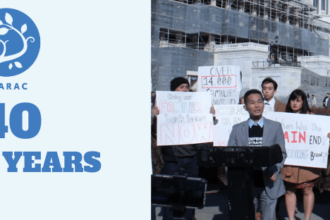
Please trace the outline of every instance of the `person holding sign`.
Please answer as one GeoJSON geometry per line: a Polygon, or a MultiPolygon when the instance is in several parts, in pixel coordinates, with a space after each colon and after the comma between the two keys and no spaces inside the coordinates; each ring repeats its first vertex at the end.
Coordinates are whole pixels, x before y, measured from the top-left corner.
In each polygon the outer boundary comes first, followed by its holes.
{"type": "MultiPolygon", "coordinates": [[[[314,204],[314,195],[313,190],[314,182],[321,174],[321,169],[317,168],[313,168],[296,166],[289,166],[285,165],[281,172],[282,177],[285,182],[286,190],[285,198],[287,211],[289,220],[295,220],[296,197],[295,193],[297,189],[302,189],[303,193],[304,206],[305,216],[305,220],[309,220],[310,219],[314,204]]],[[[286,106],[286,112],[304,114],[313,114],[310,109],[308,103],[307,97],[305,93],[300,89],[296,89],[290,94],[288,102],[286,106]]]]}
{"type": "Polygon", "coordinates": [[[274,96],[276,94],[278,85],[277,82],[270,77],[268,77],[263,80],[261,85],[262,89],[262,92],[264,96],[265,100],[264,99],[265,105],[270,105],[272,110],[276,112],[285,112],[285,104],[277,100],[274,96]]]}
{"type": "MultiPolygon", "coordinates": [[[[196,149],[197,144],[184,144],[186,145],[162,146],[161,151],[163,158],[164,164],[161,170],[160,174],[173,175],[180,175],[180,173],[185,174],[189,177],[198,177],[199,168],[197,164],[197,160],[196,149]]],[[[190,86],[188,80],[182,77],[175,77],[171,82],[171,91],[182,92],[189,92],[189,88],[190,86]]],[[[153,122],[152,129],[152,134],[156,137],[157,120],[157,116],[160,112],[158,107],[154,105],[152,112],[155,117],[153,122]]],[[[167,207],[163,207],[162,210],[163,216],[163,220],[173,220],[173,213],[167,207]]],[[[185,215],[185,220],[195,220],[194,213],[194,209],[187,209],[185,215]]],[[[209,113],[215,114],[214,108],[212,107],[209,113]]]]}
{"type": "Polygon", "coordinates": [[[262,220],[275,220],[275,209],[278,198],[285,193],[285,188],[280,172],[283,166],[286,156],[287,156],[285,148],[284,136],[281,123],[269,120],[263,117],[263,111],[265,106],[262,94],[259,90],[253,89],[247,91],[244,96],[245,108],[249,113],[249,119],[241,123],[234,125],[228,141],[228,146],[270,146],[275,144],[279,144],[282,150],[283,159],[281,163],[278,163],[271,167],[263,167],[259,170],[254,170],[254,175],[257,180],[258,185],[255,187],[255,191],[260,195],[256,195],[256,198],[260,196],[260,202],[255,201],[256,210],[260,208],[262,215],[262,220]],[[258,208],[258,202],[261,205],[258,208]]]}

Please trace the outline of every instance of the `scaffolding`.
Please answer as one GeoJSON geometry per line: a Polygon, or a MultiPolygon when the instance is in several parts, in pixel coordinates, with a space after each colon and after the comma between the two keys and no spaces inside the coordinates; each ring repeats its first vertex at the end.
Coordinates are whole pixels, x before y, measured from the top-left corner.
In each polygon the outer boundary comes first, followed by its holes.
{"type": "Polygon", "coordinates": [[[297,0],[152,0],[152,79],[156,89],[167,89],[166,81],[176,76],[185,76],[186,70],[197,71],[197,66],[206,65],[213,65],[213,52],[217,45],[226,44],[251,42],[268,45],[278,36],[281,44],[279,48],[282,60],[296,62],[298,56],[329,55],[329,46],[330,24],[319,20],[316,14],[316,8],[297,0]],[[195,54],[186,56],[182,54],[195,54]],[[174,56],[171,56],[172,51],[174,56]]]}
{"type": "Polygon", "coordinates": [[[201,4],[210,5],[222,8],[244,12],[253,15],[263,17],[270,20],[277,21],[306,28],[311,30],[315,30],[329,34],[330,32],[330,24],[324,21],[318,20],[319,16],[315,15],[316,9],[313,5],[305,4],[300,0],[237,0],[172,0],[179,2],[189,4],[201,4]]]}

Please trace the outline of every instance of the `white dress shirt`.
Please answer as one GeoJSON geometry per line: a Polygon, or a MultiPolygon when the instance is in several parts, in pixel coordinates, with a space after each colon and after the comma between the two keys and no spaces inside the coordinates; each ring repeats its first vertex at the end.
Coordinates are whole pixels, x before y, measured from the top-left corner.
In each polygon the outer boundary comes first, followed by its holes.
{"type": "Polygon", "coordinates": [[[274,97],[269,101],[265,100],[264,101],[265,105],[270,105],[272,111],[274,111],[275,103],[276,101],[274,97]]]}

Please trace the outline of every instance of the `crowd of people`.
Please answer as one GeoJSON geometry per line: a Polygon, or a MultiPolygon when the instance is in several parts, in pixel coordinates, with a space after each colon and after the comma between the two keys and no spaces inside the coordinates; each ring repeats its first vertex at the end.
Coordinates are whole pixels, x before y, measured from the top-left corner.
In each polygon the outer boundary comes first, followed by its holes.
{"type": "MultiPolygon", "coordinates": [[[[289,220],[295,220],[295,210],[297,199],[295,192],[302,189],[303,195],[303,202],[304,206],[305,220],[310,220],[314,204],[314,195],[313,191],[314,183],[321,175],[322,171],[326,175],[330,175],[330,170],[324,170],[316,168],[283,165],[287,156],[285,146],[284,135],[281,123],[266,119],[262,116],[265,105],[269,105],[271,110],[278,112],[282,112],[304,114],[314,114],[309,107],[316,107],[316,101],[315,97],[309,98],[309,94],[306,95],[304,91],[297,89],[290,94],[287,104],[282,103],[274,97],[277,91],[278,85],[276,81],[269,77],[262,81],[261,90],[253,89],[246,91],[239,100],[240,104],[244,104],[244,108],[249,114],[249,118],[247,121],[234,125],[228,141],[228,146],[246,146],[246,142],[251,146],[270,146],[274,144],[279,144],[282,150],[283,160],[271,167],[262,167],[254,171],[254,176],[258,176],[259,184],[255,188],[255,201],[256,219],[269,220],[275,220],[279,212],[278,199],[284,196],[285,200],[286,208],[289,220]],[[255,142],[256,138],[262,141],[255,142]]],[[[190,177],[197,177],[199,168],[197,164],[196,148],[197,144],[189,145],[161,146],[160,150],[162,156],[163,164],[159,174],[166,174],[170,175],[179,174],[183,170],[186,175],[190,177]]],[[[188,80],[182,77],[176,77],[171,82],[171,91],[184,92],[188,92],[190,88],[188,80]]],[[[159,112],[157,105],[154,105],[152,111],[153,116],[152,129],[152,137],[156,139],[157,116],[159,112]]],[[[173,213],[167,208],[162,208],[163,220],[173,219],[173,213]]],[[[185,216],[185,220],[194,220],[194,209],[188,209],[185,216]]],[[[323,107],[330,107],[329,92],[323,102],[323,107]]],[[[216,114],[213,106],[209,113],[216,114]]]]}

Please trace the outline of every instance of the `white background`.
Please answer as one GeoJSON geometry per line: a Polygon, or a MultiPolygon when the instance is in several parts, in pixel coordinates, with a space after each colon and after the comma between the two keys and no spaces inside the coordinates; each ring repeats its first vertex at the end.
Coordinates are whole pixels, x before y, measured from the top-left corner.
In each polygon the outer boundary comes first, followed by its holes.
{"type": "Polygon", "coordinates": [[[7,173],[7,164],[3,156],[0,156],[0,207],[0,219],[32,219],[36,220],[65,219],[150,219],[150,172],[151,168],[150,135],[150,1],[118,1],[100,0],[96,1],[60,0],[55,1],[29,0],[3,0],[0,4],[0,8],[12,8],[22,11],[32,19],[39,29],[41,40],[41,49],[36,62],[25,72],[20,75],[8,78],[0,77],[0,83],[28,83],[28,91],[0,91],[0,102],[6,104],[6,125],[9,125],[9,111],[15,105],[21,102],[29,102],[35,104],[40,110],[42,117],[41,131],[35,138],[27,140],[18,139],[9,131],[4,139],[0,139],[1,151],[42,151],[42,159],[35,162],[43,164],[46,151],[57,151],[62,163],[63,159],[63,151],[77,151],[83,153],[90,151],[97,151],[101,153],[101,170],[96,173],[22,173],[23,157],[19,161],[17,173],[7,173]]]}

